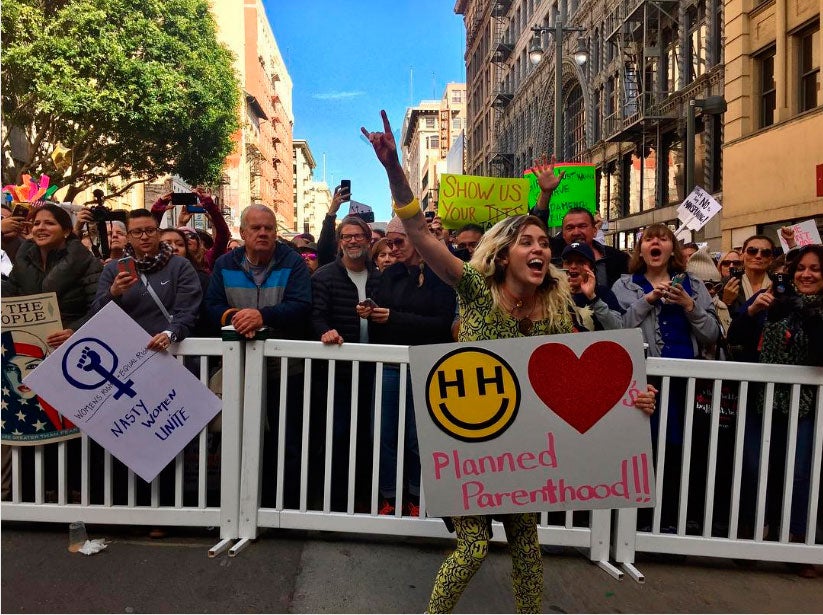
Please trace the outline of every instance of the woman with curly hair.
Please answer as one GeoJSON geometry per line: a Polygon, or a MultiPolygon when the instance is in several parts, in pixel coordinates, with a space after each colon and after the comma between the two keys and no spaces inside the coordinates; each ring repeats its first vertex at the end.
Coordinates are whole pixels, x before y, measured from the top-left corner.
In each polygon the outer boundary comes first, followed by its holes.
{"type": "MultiPolygon", "coordinates": [[[[408,238],[431,269],[447,284],[455,288],[458,295],[461,318],[457,341],[488,340],[573,332],[575,308],[566,278],[550,264],[551,252],[546,228],[538,218],[531,216],[515,216],[501,221],[483,236],[470,262],[465,263],[451,253],[446,245],[431,234],[418,202],[413,194],[397,157],[396,145],[387,116],[383,110],[383,132],[362,131],[372,144],[387,173],[394,202],[394,210],[402,223],[408,238]]],[[[446,559],[439,570],[427,609],[431,613],[451,612],[471,579],[486,558],[491,534],[491,516],[474,515],[450,518],[457,536],[457,548],[446,559]]],[[[537,532],[537,513],[501,514],[512,556],[515,601],[517,612],[540,612],[542,599],[543,563],[537,532]]],[[[654,408],[654,394],[650,391],[639,396],[636,405],[648,413],[654,408]]]]}

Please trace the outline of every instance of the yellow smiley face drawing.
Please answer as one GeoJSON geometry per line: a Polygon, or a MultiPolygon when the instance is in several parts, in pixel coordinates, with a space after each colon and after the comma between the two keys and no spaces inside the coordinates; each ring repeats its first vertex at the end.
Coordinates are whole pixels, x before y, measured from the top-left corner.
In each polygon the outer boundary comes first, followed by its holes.
{"type": "Polygon", "coordinates": [[[453,351],[442,357],[434,366],[428,376],[426,384],[426,400],[429,413],[436,425],[447,434],[462,441],[470,442],[485,441],[498,437],[512,424],[518,412],[521,396],[519,382],[511,367],[499,356],[489,351],[477,348],[467,348],[453,351]]]}

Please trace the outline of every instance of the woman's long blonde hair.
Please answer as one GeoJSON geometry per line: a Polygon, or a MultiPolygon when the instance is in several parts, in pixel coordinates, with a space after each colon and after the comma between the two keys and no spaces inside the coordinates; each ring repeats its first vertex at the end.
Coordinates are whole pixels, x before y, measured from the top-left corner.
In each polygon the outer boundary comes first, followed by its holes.
{"type": "MultiPolygon", "coordinates": [[[[501,303],[501,289],[505,276],[505,267],[500,261],[508,255],[508,250],[516,241],[525,228],[529,226],[537,226],[548,235],[548,230],[540,219],[531,215],[520,215],[507,218],[499,222],[483,235],[470,261],[470,265],[482,274],[492,294],[494,308],[503,314],[507,314],[501,303]]],[[[544,319],[548,319],[551,330],[572,327],[572,314],[576,309],[566,276],[550,264],[548,273],[538,288],[537,295],[542,304],[544,319]]]]}

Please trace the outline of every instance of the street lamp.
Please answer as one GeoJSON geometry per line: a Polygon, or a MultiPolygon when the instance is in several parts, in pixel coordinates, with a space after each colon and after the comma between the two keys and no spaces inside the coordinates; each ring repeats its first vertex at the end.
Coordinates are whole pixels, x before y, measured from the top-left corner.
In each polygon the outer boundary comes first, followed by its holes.
{"type": "Polygon", "coordinates": [[[710,96],[705,99],[692,99],[688,101],[686,124],[686,140],[687,144],[686,161],[686,173],[684,194],[688,196],[695,187],[694,172],[696,145],[695,147],[696,136],[695,117],[697,109],[700,109],[702,115],[719,115],[724,113],[727,109],[727,105],[723,96],[718,95],[710,96]]]}
{"type": "Polygon", "coordinates": [[[561,127],[562,115],[561,111],[563,34],[574,32],[579,33],[578,40],[578,47],[574,54],[574,60],[578,66],[584,65],[588,59],[588,51],[585,37],[582,33],[586,32],[586,28],[570,26],[565,28],[559,15],[555,20],[554,28],[535,26],[531,28],[533,35],[529,50],[529,60],[534,65],[539,64],[542,60],[544,53],[541,36],[544,32],[553,33],[555,41],[555,97],[554,120],[555,126],[553,152],[558,158],[563,157],[560,153],[562,141],[561,127]]]}

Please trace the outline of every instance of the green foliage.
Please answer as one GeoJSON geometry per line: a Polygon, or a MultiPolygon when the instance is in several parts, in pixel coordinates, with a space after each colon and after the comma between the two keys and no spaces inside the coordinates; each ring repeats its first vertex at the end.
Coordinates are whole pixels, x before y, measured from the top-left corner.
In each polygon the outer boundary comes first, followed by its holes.
{"type": "Polygon", "coordinates": [[[77,191],[118,175],[127,180],[151,179],[174,172],[193,184],[217,183],[225,157],[233,150],[231,135],[237,130],[240,89],[234,74],[232,53],[216,39],[216,25],[205,0],[5,0],[2,13],[2,41],[3,183],[18,183],[23,172],[35,175],[45,172],[62,185],[71,184],[77,191]],[[61,179],[50,157],[58,141],[72,150],[73,164],[70,175],[61,179]]]}

